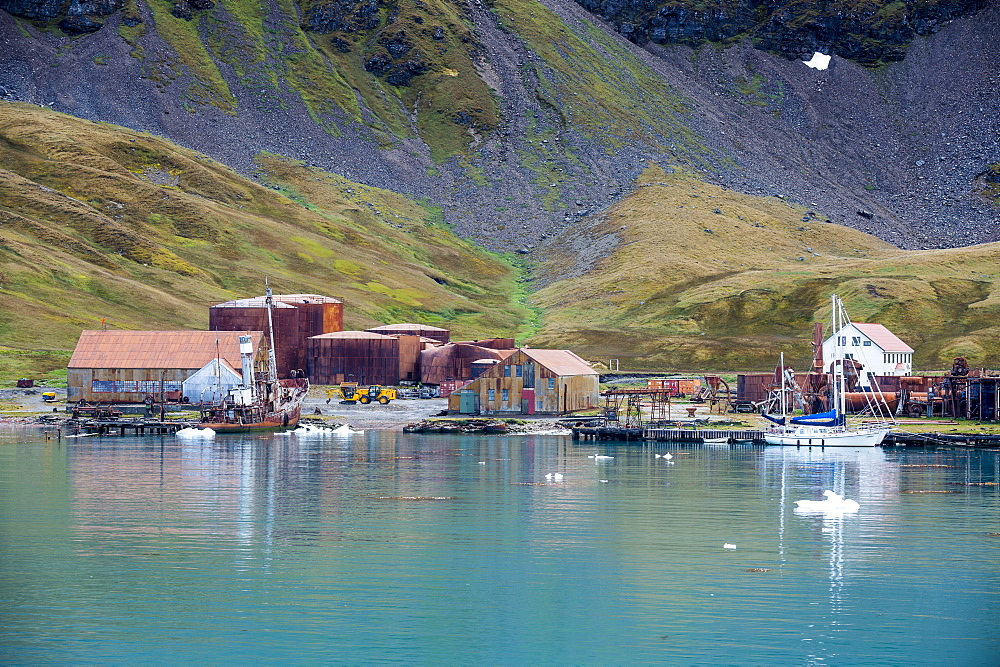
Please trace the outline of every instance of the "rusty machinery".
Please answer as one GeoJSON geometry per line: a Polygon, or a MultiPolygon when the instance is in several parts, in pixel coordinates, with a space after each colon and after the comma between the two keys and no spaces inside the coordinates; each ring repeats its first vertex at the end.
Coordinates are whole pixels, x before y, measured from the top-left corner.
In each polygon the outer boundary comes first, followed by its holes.
{"type": "Polygon", "coordinates": [[[608,422],[617,422],[619,426],[627,428],[637,428],[647,424],[657,424],[671,421],[670,389],[650,389],[613,389],[601,393],[605,399],[604,413],[608,422]]]}

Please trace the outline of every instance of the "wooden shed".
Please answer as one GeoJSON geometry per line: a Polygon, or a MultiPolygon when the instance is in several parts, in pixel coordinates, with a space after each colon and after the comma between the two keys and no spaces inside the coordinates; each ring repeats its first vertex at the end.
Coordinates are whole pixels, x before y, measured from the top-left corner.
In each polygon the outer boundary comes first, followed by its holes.
{"type": "MultiPolygon", "coordinates": [[[[81,401],[112,403],[142,402],[148,398],[159,401],[182,397],[183,382],[218,357],[234,368],[240,368],[239,337],[243,332],[193,331],[151,331],[91,330],[83,331],[68,365],[67,402],[81,401]]],[[[263,332],[251,331],[258,366],[266,362],[263,332]]]]}
{"type": "Polygon", "coordinates": [[[344,331],[313,336],[309,339],[307,349],[308,375],[312,383],[332,385],[348,382],[357,382],[363,385],[377,384],[394,385],[399,381],[400,363],[400,347],[398,338],[362,331],[344,331]]]}
{"type": "Polygon", "coordinates": [[[368,329],[365,331],[386,335],[415,335],[433,339],[443,343],[448,343],[450,340],[450,330],[423,324],[405,323],[389,324],[368,329]]]}
{"type": "Polygon", "coordinates": [[[546,350],[525,348],[516,351],[487,370],[476,380],[449,396],[449,410],[469,414],[563,414],[598,407],[600,403],[599,388],[599,374],[584,360],[569,350],[546,350]]]}
{"type": "MultiPolygon", "coordinates": [[[[292,369],[305,369],[308,364],[306,356],[309,337],[343,330],[343,303],[339,299],[313,294],[283,294],[273,296],[274,306],[272,313],[278,371],[280,377],[287,377],[292,369]]],[[[209,329],[219,331],[267,330],[267,313],[265,296],[230,301],[209,307],[209,329]]]]}

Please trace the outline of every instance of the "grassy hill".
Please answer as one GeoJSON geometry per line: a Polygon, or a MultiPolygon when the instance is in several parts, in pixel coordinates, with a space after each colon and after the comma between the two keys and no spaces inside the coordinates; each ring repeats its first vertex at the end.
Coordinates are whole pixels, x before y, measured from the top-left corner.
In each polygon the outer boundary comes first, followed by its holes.
{"type": "Polygon", "coordinates": [[[532,342],[539,346],[568,346],[590,359],[620,358],[622,368],[731,369],[772,368],[780,351],[798,368],[808,367],[813,323],[828,321],[830,293],[841,295],[854,321],[883,323],[914,348],[917,368],[949,368],[954,355],[966,355],[973,366],[1000,366],[997,317],[1000,312],[1000,243],[934,251],[902,251],[863,232],[826,222],[820,211],[810,211],[777,198],[751,197],[713,186],[681,172],[667,174],[657,166],[646,170],[635,192],[605,214],[590,218],[587,227],[557,238],[548,249],[551,257],[539,277],[544,286],[533,297],[546,316],[532,342]]]}
{"type": "Polygon", "coordinates": [[[260,177],[269,187],[251,181],[204,156],[148,134],[85,121],[24,104],[0,103],[0,341],[0,376],[39,375],[64,365],[81,329],[98,328],[104,318],[110,326],[128,329],[205,328],[211,303],[262,293],[265,276],[277,292],[313,292],[343,298],[346,327],[364,327],[390,321],[446,322],[457,336],[513,335],[527,315],[517,301],[519,271],[508,262],[456,237],[441,221],[433,205],[357,184],[273,154],[258,156],[260,177]]]}

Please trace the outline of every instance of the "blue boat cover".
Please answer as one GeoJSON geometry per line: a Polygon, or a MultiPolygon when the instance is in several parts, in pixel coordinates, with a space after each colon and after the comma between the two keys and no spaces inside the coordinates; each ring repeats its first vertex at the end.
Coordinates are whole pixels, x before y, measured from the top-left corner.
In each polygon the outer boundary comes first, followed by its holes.
{"type": "Polygon", "coordinates": [[[800,416],[791,418],[790,423],[798,425],[825,426],[834,426],[843,425],[844,421],[838,414],[837,410],[832,410],[826,412],[800,416]]]}
{"type": "Polygon", "coordinates": [[[785,425],[785,417],[774,417],[769,415],[763,412],[761,416],[762,416],[766,419],[776,424],[781,426],[785,425]]]}

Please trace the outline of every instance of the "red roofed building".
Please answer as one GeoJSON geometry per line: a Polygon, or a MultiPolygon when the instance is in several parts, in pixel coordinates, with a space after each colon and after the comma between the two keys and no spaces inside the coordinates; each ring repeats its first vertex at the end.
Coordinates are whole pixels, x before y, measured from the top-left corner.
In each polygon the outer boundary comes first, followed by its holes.
{"type": "Polygon", "coordinates": [[[860,323],[850,323],[823,343],[824,360],[828,363],[834,358],[834,348],[839,336],[839,347],[846,356],[859,362],[864,366],[862,373],[868,376],[908,376],[912,374],[912,361],[913,349],[901,340],[884,326],[880,324],[860,323]]]}
{"type": "MultiPolygon", "coordinates": [[[[68,365],[67,386],[67,402],[81,401],[112,403],[143,402],[148,396],[158,401],[166,399],[166,392],[179,395],[184,381],[214,359],[222,359],[235,369],[241,367],[238,337],[246,332],[210,331],[151,331],[90,330],[83,331],[68,365]]],[[[266,352],[261,331],[252,331],[251,336],[258,368],[266,367],[266,352]]]]}
{"type": "Polygon", "coordinates": [[[522,348],[495,364],[470,384],[449,396],[449,410],[466,414],[561,414],[599,407],[599,374],[585,361],[571,351],[522,348]]]}

